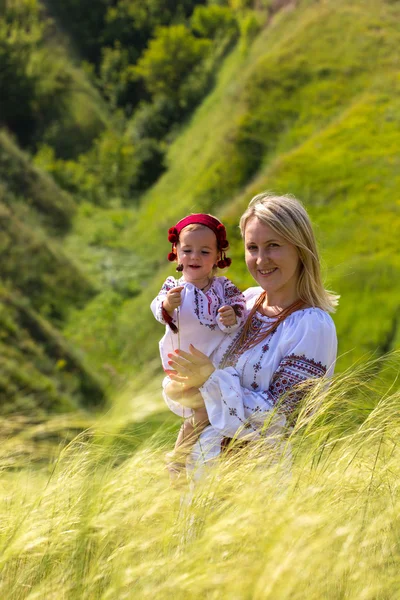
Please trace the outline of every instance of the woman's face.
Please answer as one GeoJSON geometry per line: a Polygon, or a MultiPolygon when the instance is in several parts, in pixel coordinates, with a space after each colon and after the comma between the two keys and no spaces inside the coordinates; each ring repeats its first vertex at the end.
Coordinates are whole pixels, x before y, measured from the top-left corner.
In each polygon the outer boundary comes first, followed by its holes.
{"type": "Polygon", "coordinates": [[[256,217],[252,217],[247,223],[245,230],[245,257],[247,266],[250,273],[256,281],[267,293],[268,305],[287,306],[298,299],[297,286],[301,264],[298,253],[297,248],[276,232],[269,226],[262,222],[256,217]]]}

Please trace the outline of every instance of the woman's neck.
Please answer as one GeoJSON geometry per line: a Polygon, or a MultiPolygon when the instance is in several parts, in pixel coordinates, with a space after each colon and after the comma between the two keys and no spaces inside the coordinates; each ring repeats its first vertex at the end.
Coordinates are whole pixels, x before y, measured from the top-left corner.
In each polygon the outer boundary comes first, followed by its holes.
{"type": "Polygon", "coordinates": [[[269,296],[265,291],[264,294],[265,296],[261,307],[263,313],[267,316],[275,316],[279,315],[283,311],[291,306],[300,299],[297,294],[293,294],[289,296],[285,296],[281,297],[277,296],[269,296]]]}

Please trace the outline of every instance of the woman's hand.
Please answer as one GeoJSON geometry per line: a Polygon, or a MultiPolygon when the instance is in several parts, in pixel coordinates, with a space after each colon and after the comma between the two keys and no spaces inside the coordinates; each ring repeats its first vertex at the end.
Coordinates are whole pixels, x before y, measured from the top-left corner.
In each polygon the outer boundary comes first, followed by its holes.
{"type": "MultiPolygon", "coordinates": [[[[178,402],[183,406],[193,409],[200,409],[204,407],[204,401],[202,396],[198,389],[193,387],[188,388],[185,384],[179,383],[175,381],[170,381],[165,388],[165,392],[170,399],[174,401],[178,402]]],[[[167,373],[169,376],[170,372],[167,373]]]]}
{"type": "Polygon", "coordinates": [[[172,354],[168,354],[169,359],[168,363],[173,370],[168,372],[170,379],[179,383],[183,383],[187,387],[198,388],[203,385],[215,370],[211,360],[204,354],[198,350],[192,345],[190,345],[190,353],[179,350],[172,354]]]}

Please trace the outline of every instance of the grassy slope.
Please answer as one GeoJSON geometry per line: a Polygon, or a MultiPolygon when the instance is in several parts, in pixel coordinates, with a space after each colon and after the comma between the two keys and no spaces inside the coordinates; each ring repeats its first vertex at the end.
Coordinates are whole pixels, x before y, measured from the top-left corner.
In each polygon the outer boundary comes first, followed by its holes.
{"type": "Polygon", "coordinates": [[[30,414],[76,410],[79,404],[100,404],[105,398],[99,381],[56,329],[72,305],[81,305],[94,294],[94,285],[63,252],[60,241],[70,225],[75,206],[70,196],[61,190],[50,177],[34,167],[28,158],[5,133],[0,132],[0,174],[2,178],[0,194],[0,396],[2,413],[23,412],[30,414]]]}
{"type": "Polygon", "coordinates": [[[396,95],[399,85],[396,59],[400,38],[399,4],[359,1],[350,4],[345,1],[300,5],[297,9],[279,14],[269,28],[262,32],[246,56],[235,50],[223,66],[215,89],[205,101],[170,150],[168,171],[144,197],[135,223],[119,233],[119,243],[142,257],[147,270],[143,294],[121,306],[107,306],[108,314],[104,315],[99,301],[76,317],[79,333],[70,328],[70,335],[85,346],[95,362],[106,358],[123,368],[141,365],[157,356],[156,340],[161,336],[161,329],[150,317],[148,305],[168,269],[164,261],[168,248],[166,229],[186,212],[209,209],[228,220],[233,254],[237,259],[228,274],[243,287],[251,283],[244,267],[236,225],[242,211],[253,194],[264,189],[294,193],[305,202],[315,222],[326,268],[327,284],[342,295],[342,305],[335,318],[339,333],[341,354],[350,351],[340,362],[342,368],[369,351],[384,352],[394,346],[399,338],[396,322],[399,291],[395,275],[399,265],[394,253],[399,227],[399,184],[400,106],[396,95]],[[86,317],[94,312],[103,327],[102,349],[84,342],[92,331],[86,317]],[[104,319],[111,318],[112,335],[104,319]]]}

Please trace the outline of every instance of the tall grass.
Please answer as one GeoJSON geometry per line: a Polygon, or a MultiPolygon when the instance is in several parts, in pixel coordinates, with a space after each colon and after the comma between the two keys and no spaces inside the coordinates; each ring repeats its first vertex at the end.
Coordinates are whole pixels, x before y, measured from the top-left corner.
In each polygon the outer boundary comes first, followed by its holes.
{"type": "Polygon", "coordinates": [[[346,372],[333,382],[329,390],[321,386],[308,396],[289,435],[273,446],[265,440],[233,453],[208,469],[198,486],[171,488],[163,464],[163,453],[172,443],[172,431],[159,430],[128,457],[121,449],[122,428],[108,419],[76,437],[47,469],[2,473],[3,483],[1,517],[0,598],[39,599],[210,598],[336,599],[342,598],[383,599],[400,597],[400,522],[399,473],[400,395],[397,382],[387,385],[389,364],[377,363],[346,372]]]}

